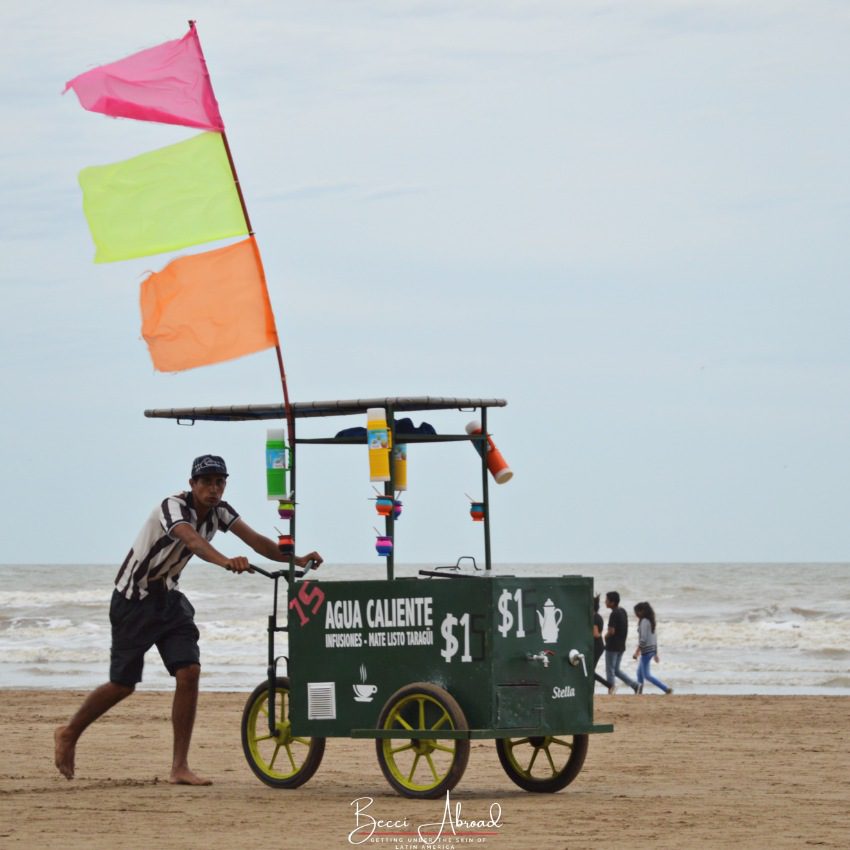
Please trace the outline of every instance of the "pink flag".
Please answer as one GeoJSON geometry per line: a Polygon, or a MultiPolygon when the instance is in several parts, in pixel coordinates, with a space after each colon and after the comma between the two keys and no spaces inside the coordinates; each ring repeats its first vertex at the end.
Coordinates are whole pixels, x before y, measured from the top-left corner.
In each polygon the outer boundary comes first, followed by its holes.
{"type": "Polygon", "coordinates": [[[65,90],[73,89],[85,109],[116,117],[122,117],[222,131],[224,127],[211,85],[196,30],[193,25],[183,38],[167,42],[81,74],[67,83],[65,90]]]}

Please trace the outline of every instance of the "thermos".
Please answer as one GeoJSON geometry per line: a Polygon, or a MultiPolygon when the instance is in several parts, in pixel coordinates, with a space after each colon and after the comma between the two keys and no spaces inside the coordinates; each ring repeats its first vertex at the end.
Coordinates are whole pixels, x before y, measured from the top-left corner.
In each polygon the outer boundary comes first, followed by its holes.
{"type": "MultiPolygon", "coordinates": [[[[479,440],[471,441],[481,457],[486,457],[487,467],[498,485],[505,483],[513,477],[513,473],[494,443],[492,437],[488,435],[486,444],[479,440]]],[[[481,423],[477,420],[472,420],[466,425],[466,430],[469,435],[480,435],[482,431],[481,423]]]]}
{"type": "Polygon", "coordinates": [[[389,458],[390,454],[390,437],[384,408],[368,408],[367,413],[367,442],[369,451],[370,477],[371,482],[385,482],[390,480],[389,458]]]}
{"type": "Polygon", "coordinates": [[[267,499],[277,501],[283,500],[289,497],[286,487],[286,471],[287,467],[286,458],[287,448],[285,442],[285,433],[283,429],[268,429],[266,444],[266,465],[267,499]]]}
{"type": "Polygon", "coordinates": [[[407,489],[407,444],[400,443],[393,447],[393,474],[395,490],[402,491],[407,489]]]}

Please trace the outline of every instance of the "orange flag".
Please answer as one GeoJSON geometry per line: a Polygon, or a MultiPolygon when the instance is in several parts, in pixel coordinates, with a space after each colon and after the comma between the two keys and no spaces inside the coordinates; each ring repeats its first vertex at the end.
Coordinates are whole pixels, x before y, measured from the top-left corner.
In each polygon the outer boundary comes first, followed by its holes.
{"type": "Polygon", "coordinates": [[[141,285],[140,302],[142,317],[142,334],[148,346],[155,368],[160,371],[173,372],[229,360],[278,345],[278,339],[261,260],[254,238],[250,238],[226,247],[174,260],[159,272],[150,275],[141,285]]]}

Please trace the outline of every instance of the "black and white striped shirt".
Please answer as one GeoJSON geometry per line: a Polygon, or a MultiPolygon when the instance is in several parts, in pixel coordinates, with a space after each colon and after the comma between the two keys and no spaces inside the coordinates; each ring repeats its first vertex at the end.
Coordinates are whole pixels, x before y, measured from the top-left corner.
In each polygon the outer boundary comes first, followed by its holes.
{"type": "Polygon", "coordinates": [[[191,492],[184,492],[165,499],[151,514],[139,533],[120,569],[115,581],[116,590],[128,599],[140,600],[147,596],[151,582],[164,580],[167,589],[176,587],[179,576],[192,554],[182,541],[171,536],[172,529],[178,524],[189,523],[207,542],[213,538],[217,530],[228,531],[239,515],[228,503],[222,502],[210,511],[201,523],[198,519],[191,492]]]}

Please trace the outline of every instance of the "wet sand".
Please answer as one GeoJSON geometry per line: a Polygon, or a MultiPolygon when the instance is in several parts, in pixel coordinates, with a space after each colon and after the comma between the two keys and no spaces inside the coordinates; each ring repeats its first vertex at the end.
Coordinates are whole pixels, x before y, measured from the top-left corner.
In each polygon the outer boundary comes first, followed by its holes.
{"type": "MultiPolygon", "coordinates": [[[[850,840],[850,700],[840,697],[721,697],[616,695],[596,699],[596,721],[615,723],[615,733],[593,735],[583,771],[571,785],[557,794],[530,794],[516,787],[502,770],[492,741],[474,741],[467,771],[451,797],[453,815],[459,802],[464,821],[488,820],[493,802],[502,806],[498,826],[465,827],[455,836],[448,823],[433,847],[440,849],[480,846],[493,850],[584,848],[609,845],[675,848],[847,847],[850,840]]],[[[348,836],[357,825],[353,803],[358,797],[365,816],[400,823],[378,829],[362,847],[424,848],[415,836],[398,834],[444,819],[445,800],[412,801],[393,794],[381,773],[371,740],[329,739],[319,772],[299,790],[268,789],[249,772],[240,744],[240,720],[246,694],[202,693],[190,761],[193,769],[215,781],[211,787],[169,786],[171,739],[169,693],[137,693],[85,732],[78,745],[76,779],[66,781],[53,766],[53,729],[75,710],[84,694],[68,691],[0,690],[0,726],[3,743],[0,764],[0,847],[89,848],[190,848],[297,847],[301,850],[352,847],[348,836]]]]}

